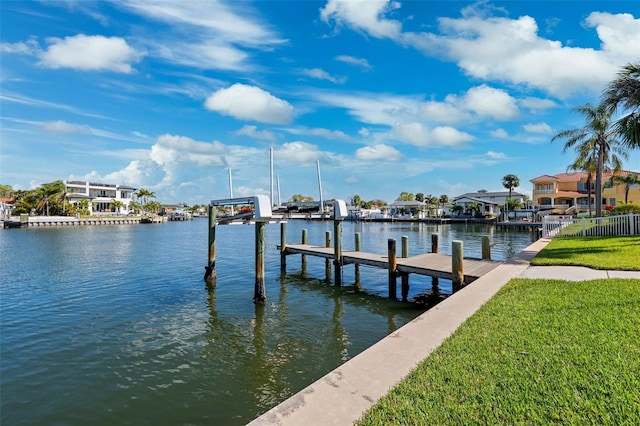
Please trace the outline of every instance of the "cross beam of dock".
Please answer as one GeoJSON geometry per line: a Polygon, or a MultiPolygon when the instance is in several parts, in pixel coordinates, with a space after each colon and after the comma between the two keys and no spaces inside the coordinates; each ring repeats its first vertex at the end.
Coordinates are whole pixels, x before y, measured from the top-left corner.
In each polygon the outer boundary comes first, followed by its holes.
{"type": "MultiPolygon", "coordinates": [[[[436,253],[427,253],[409,257],[396,259],[396,274],[415,274],[447,279],[452,279],[452,256],[436,253]]],[[[389,264],[389,256],[358,251],[342,251],[341,253],[342,264],[349,264],[364,265],[388,270],[389,264]]],[[[502,262],[485,259],[463,258],[464,284],[472,282],[501,264],[502,262]]],[[[284,255],[298,254],[330,259],[334,258],[334,249],[306,244],[286,244],[284,251],[284,255]]]]}

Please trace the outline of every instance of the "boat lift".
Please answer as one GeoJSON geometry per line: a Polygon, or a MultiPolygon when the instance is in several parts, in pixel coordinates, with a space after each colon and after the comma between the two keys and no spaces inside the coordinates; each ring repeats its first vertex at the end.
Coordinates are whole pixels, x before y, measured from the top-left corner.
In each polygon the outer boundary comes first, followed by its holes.
{"type": "MultiPolygon", "coordinates": [[[[216,259],[215,234],[217,224],[255,224],[255,267],[256,275],[255,280],[254,303],[261,304],[265,303],[266,299],[264,280],[264,265],[266,245],[265,238],[265,227],[267,223],[281,223],[281,246],[286,245],[286,221],[283,215],[274,216],[270,198],[264,194],[254,196],[212,200],[209,205],[208,263],[205,267],[204,281],[211,287],[215,286],[217,274],[215,264],[216,259]],[[238,205],[253,205],[252,211],[219,218],[216,217],[216,206],[236,206],[238,205]]],[[[347,216],[347,210],[345,200],[334,200],[334,223],[336,243],[336,250],[340,249],[339,241],[341,232],[341,223],[347,216]]],[[[338,254],[335,259],[339,259],[338,254]]]]}

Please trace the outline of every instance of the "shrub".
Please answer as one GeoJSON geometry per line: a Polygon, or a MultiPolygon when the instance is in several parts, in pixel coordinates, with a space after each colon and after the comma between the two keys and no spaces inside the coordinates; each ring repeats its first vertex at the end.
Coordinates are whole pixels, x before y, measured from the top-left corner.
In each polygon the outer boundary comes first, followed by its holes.
{"type": "Polygon", "coordinates": [[[615,207],[612,212],[615,214],[621,215],[626,214],[640,214],[640,205],[636,204],[634,204],[628,203],[630,204],[626,204],[615,207]]]}

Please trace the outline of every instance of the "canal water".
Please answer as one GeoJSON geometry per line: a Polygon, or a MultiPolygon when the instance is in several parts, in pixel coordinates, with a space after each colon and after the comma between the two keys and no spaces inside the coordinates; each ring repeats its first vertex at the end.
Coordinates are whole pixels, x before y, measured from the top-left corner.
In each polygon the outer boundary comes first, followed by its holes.
{"type": "MultiPolygon", "coordinates": [[[[288,256],[287,274],[281,274],[278,250],[280,226],[268,225],[265,275],[267,304],[259,307],[253,304],[254,278],[254,226],[218,226],[216,234],[218,280],[212,291],[202,281],[207,258],[208,219],[197,219],[187,222],[140,225],[30,228],[0,231],[0,302],[1,424],[6,425],[159,425],[243,425],[424,312],[424,305],[388,300],[386,271],[361,266],[360,280],[356,283],[353,265],[344,267],[343,287],[336,287],[327,279],[324,259],[308,257],[306,271],[301,270],[300,256],[288,256]]],[[[410,255],[431,251],[431,234],[439,234],[440,253],[450,253],[452,240],[463,240],[465,256],[481,257],[481,235],[491,235],[493,259],[506,260],[533,242],[532,233],[500,230],[488,225],[445,225],[344,222],[342,229],[343,250],[354,250],[354,234],[361,231],[363,251],[385,254],[388,238],[397,238],[399,251],[401,236],[408,235],[410,255]]],[[[309,244],[324,245],[326,231],[333,231],[333,222],[289,221],[288,242],[300,242],[302,229],[307,229],[309,244]]],[[[442,279],[435,290],[429,277],[411,277],[410,300],[435,300],[451,293],[451,283],[442,279]]]]}

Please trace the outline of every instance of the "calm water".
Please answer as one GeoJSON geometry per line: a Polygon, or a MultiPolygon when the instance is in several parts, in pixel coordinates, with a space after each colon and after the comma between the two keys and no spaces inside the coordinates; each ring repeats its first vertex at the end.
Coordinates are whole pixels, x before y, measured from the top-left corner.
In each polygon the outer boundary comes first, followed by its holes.
{"type": "MultiPolygon", "coordinates": [[[[362,266],[359,286],[354,283],[353,265],[344,268],[343,287],[337,288],[326,279],[323,259],[309,257],[306,274],[301,272],[299,256],[289,256],[286,276],[279,273],[279,225],[267,225],[266,281],[267,305],[255,306],[252,302],[254,282],[254,226],[218,226],[216,235],[218,280],[214,291],[208,291],[202,280],[207,257],[207,219],[154,225],[32,228],[0,231],[1,417],[2,425],[111,425],[116,424],[225,425],[244,424],[288,397],[419,315],[425,308],[387,299],[387,272],[362,266]]],[[[481,257],[480,235],[491,234],[493,259],[507,259],[533,242],[531,233],[497,231],[485,225],[363,224],[343,223],[343,249],[354,249],[354,232],[362,232],[362,251],[385,253],[388,238],[397,238],[408,235],[411,255],[430,251],[432,233],[440,234],[440,253],[450,253],[451,239],[464,240],[465,256],[481,257]]],[[[302,228],[307,229],[310,244],[324,245],[325,231],[333,231],[333,222],[290,221],[287,225],[288,242],[299,242],[302,228]]],[[[412,277],[410,299],[432,292],[430,278],[412,277]]],[[[440,293],[450,293],[451,283],[440,279],[440,293]]]]}

